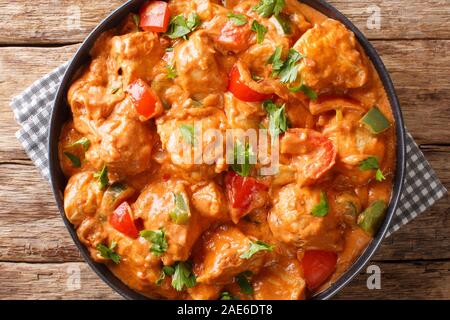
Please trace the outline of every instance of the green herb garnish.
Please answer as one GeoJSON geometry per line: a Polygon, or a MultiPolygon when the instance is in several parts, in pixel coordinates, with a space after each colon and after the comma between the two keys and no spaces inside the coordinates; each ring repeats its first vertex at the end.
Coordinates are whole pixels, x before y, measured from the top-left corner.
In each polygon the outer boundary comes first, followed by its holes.
{"type": "Polygon", "coordinates": [[[167,250],[168,246],[167,240],[166,240],[164,228],[160,228],[159,230],[144,230],[140,232],[140,236],[147,240],[148,242],[152,243],[150,250],[155,256],[161,256],[167,250]]]}
{"type": "Polygon", "coordinates": [[[239,300],[238,298],[234,296],[230,293],[226,291],[220,294],[220,300],[239,300]]]}
{"type": "Polygon", "coordinates": [[[193,124],[183,124],[179,126],[179,129],[184,140],[189,144],[194,146],[196,145],[195,128],[193,124]]]}
{"type": "Polygon", "coordinates": [[[79,157],[73,154],[68,152],[64,152],[64,155],[71,161],[72,165],[72,167],[76,168],[80,168],[81,166],[81,161],[79,157]]]}
{"type": "Polygon", "coordinates": [[[258,241],[253,242],[252,240],[250,247],[250,248],[240,255],[240,258],[243,259],[249,259],[255,254],[258,252],[263,251],[273,251],[273,246],[258,240],[258,241]]]}
{"type": "Polygon", "coordinates": [[[257,43],[260,44],[264,41],[265,34],[267,33],[268,29],[263,25],[258,22],[259,21],[254,20],[251,26],[251,30],[257,33],[256,34],[257,43]]]}
{"type": "Polygon", "coordinates": [[[285,110],[285,105],[278,106],[270,100],[263,101],[263,106],[269,116],[269,131],[271,135],[272,140],[277,138],[281,133],[285,132],[288,128],[288,122],[285,110]]]}
{"type": "Polygon", "coordinates": [[[281,12],[285,5],[285,1],[283,0],[261,0],[258,5],[254,7],[254,10],[261,16],[265,18],[269,18],[273,15],[277,15],[281,12]]]}
{"type": "Polygon", "coordinates": [[[191,12],[187,18],[182,14],[176,16],[172,18],[169,24],[168,30],[166,33],[167,36],[172,39],[180,38],[187,39],[188,34],[196,30],[201,23],[199,16],[195,12],[191,12]]]}
{"type": "Polygon", "coordinates": [[[163,266],[163,267],[160,274],[159,278],[156,280],[155,284],[159,286],[160,285],[161,285],[166,276],[171,276],[174,274],[175,270],[172,266],[163,266]]]}
{"type": "Polygon", "coordinates": [[[326,196],[327,195],[323,192],[321,192],[320,195],[320,200],[319,204],[315,205],[312,210],[310,214],[316,217],[325,217],[328,213],[329,209],[328,202],[326,196]]]}
{"type": "Polygon", "coordinates": [[[172,287],[179,291],[183,290],[184,287],[189,288],[190,288],[196,285],[196,279],[195,275],[192,271],[192,267],[190,263],[191,262],[178,262],[172,267],[174,268],[174,272],[172,278],[172,287]]]}
{"type": "Polygon", "coordinates": [[[95,177],[98,181],[100,186],[101,191],[102,190],[106,189],[109,185],[108,170],[107,166],[105,164],[100,171],[95,173],[94,174],[94,179],[95,177]]]}
{"type": "Polygon", "coordinates": [[[379,166],[379,163],[377,158],[372,156],[360,162],[359,167],[360,171],[377,170],[375,176],[376,180],[380,182],[386,179],[381,170],[379,166]]]}
{"type": "Polygon", "coordinates": [[[136,14],[132,14],[132,18],[134,23],[136,26],[139,32],[140,28],[140,16],[136,14]]]}
{"type": "Polygon", "coordinates": [[[234,160],[231,166],[234,172],[235,172],[241,176],[245,177],[249,175],[252,166],[250,160],[254,155],[249,144],[248,143],[244,144],[241,141],[237,140],[234,146],[234,160]]]}
{"type": "Polygon", "coordinates": [[[289,50],[287,59],[284,62],[281,58],[282,48],[278,46],[273,55],[269,58],[268,63],[272,65],[272,77],[279,77],[281,83],[293,83],[297,78],[299,65],[296,63],[301,60],[304,56],[302,55],[294,49],[289,50]]]}
{"type": "Polygon", "coordinates": [[[246,271],[241,273],[236,276],[236,280],[240,288],[242,293],[247,294],[252,294],[254,290],[248,278],[252,276],[254,274],[250,271],[246,271]]]}
{"type": "Polygon", "coordinates": [[[177,76],[177,74],[175,66],[171,64],[167,64],[169,65],[166,65],[167,74],[167,78],[170,79],[175,79],[177,76]]]}
{"type": "Polygon", "coordinates": [[[90,140],[88,139],[89,138],[83,137],[81,138],[75,142],[68,146],[69,148],[74,147],[80,145],[82,146],[84,151],[86,152],[89,148],[91,144],[90,140]]]}
{"type": "Polygon", "coordinates": [[[235,13],[228,13],[227,17],[237,26],[242,26],[248,23],[248,21],[247,17],[243,14],[235,13]]]}
{"type": "Polygon", "coordinates": [[[182,193],[173,193],[174,199],[174,209],[170,214],[171,219],[174,223],[179,224],[185,224],[187,223],[189,219],[190,209],[182,193]]]}
{"type": "Polygon", "coordinates": [[[113,250],[115,249],[117,245],[118,244],[114,241],[113,240],[109,248],[103,244],[97,244],[96,248],[100,254],[103,258],[112,260],[115,264],[119,264],[121,259],[120,255],[113,250]]]}
{"type": "Polygon", "coordinates": [[[316,92],[308,86],[302,83],[301,85],[294,87],[288,87],[288,88],[290,91],[295,93],[301,91],[308,97],[312,100],[314,101],[317,100],[318,96],[316,92]]]}
{"type": "Polygon", "coordinates": [[[282,29],[285,35],[289,35],[291,32],[291,26],[290,21],[288,16],[282,13],[280,14],[275,16],[276,21],[278,22],[282,29]]]}

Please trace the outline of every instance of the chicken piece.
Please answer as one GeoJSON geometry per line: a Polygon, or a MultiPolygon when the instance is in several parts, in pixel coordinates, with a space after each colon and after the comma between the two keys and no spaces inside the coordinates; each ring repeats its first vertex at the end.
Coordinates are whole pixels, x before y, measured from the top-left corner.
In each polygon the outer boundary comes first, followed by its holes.
{"type": "Polygon", "coordinates": [[[244,102],[234,97],[232,93],[228,92],[224,96],[225,113],[227,118],[228,124],[230,128],[247,130],[250,129],[258,129],[261,121],[266,115],[266,113],[262,107],[261,104],[249,103],[244,102]]]}
{"type": "Polygon", "coordinates": [[[344,89],[357,88],[366,84],[368,77],[368,68],[359,50],[354,34],[345,28],[345,26],[336,20],[328,19],[322,23],[308,30],[297,42],[293,48],[306,57],[301,61],[299,72],[305,84],[319,92],[323,92],[329,89],[344,89]]]}
{"type": "Polygon", "coordinates": [[[86,217],[76,230],[77,235],[80,241],[86,246],[89,251],[92,258],[97,262],[106,262],[105,258],[101,256],[96,248],[97,245],[101,243],[105,243],[108,237],[108,233],[104,229],[103,225],[100,220],[96,217],[86,217]]]}
{"type": "Polygon", "coordinates": [[[230,283],[236,275],[242,272],[249,270],[255,273],[263,264],[266,251],[261,251],[256,253],[248,259],[244,259],[240,257],[243,253],[249,249],[251,244],[251,240],[235,227],[227,225],[223,225],[215,229],[209,230],[204,234],[193,252],[193,259],[194,263],[193,268],[195,275],[196,273],[198,283],[213,284],[217,285],[230,283]]]}
{"type": "Polygon", "coordinates": [[[93,141],[93,144],[86,154],[87,160],[91,162],[95,168],[101,169],[103,165],[107,166],[109,171],[116,173],[121,177],[140,173],[150,168],[152,151],[152,147],[156,139],[155,135],[148,122],[144,123],[138,120],[135,116],[130,114],[128,110],[132,110],[130,99],[126,99],[104,123],[98,128],[97,141],[93,141]]]}
{"type": "Polygon", "coordinates": [[[226,90],[228,79],[227,75],[223,69],[219,67],[215,55],[217,54],[213,48],[211,41],[207,35],[200,30],[191,35],[189,40],[175,47],[175,63],[178,76],[174,81],[178,84],[196,100],[200,100],[210,93],[225,92],[226,90]]]}
{"type": "Polygon", "coordinates": [[[160,137],[163,149],[169,154],[170,160],[178,169],[172,170],[174,174],[189,174],[191,178],[197,181],[204,181],[227,169],[224,152],[226,119],[223,111],[217,108],[211,107],[204,107],[201,108],[173,109],[156,121],[158,133],[160,137]]]}
{"type": "Polygon", "coordinates": [[[220,297],[221,286],[216,285],[212,284],[197,284],[197,285],[191,288],[187,289],[188,292],[190,296],[193,300],[216,300],[220,297]]]}
{"type": "Polygon", "coordinates": [[[200,235],[208,226],[209,222],[205,220],[200,220],[198,212],[190,204],[190,199],[186,184],[181,181],[171,180],[164,182],[165,181],[151,183],[144,189],[136,201],[132,206],[135,219],[142,218],[145,230],[156,230],[164,228],[168,244],[167,250],[161,257],[165,265],[171,265],[177,261],[184,261],[188,259],[193,245],[200,235]],[[180,197],[186,208],[180,208],[174,197],[180,197]],[[176,220],[174,213],[181,211],[185,219],[176,220]]]}
{"type": "Polygon", "coordinates": [[[97,211],[101,204],[104,192],[100,190],[100,187],[93,175],[93,172],[87,171],[73,175],[69,180],[64,193],[64,208],[67,219],[77,228],[87,217],[93,217],[96,215],[97,211]]]}
{"type": "Polygon", "coordinates": [[[314,207],[319,204],[321,191],[319,188],[307,187],[301,188],[294,184],[289,184],[284,187],[275,195],[273,207],[269,214],[268,219],[269,226],[275,238],[286,243],[301,248],[334,251],[339,251],[342,247],[342,243],[344,228],[341,216],[330,210],[325,217],[316,217],[311,214],[314,207]]]}
{"type": "Polygon", "coordinates": [[[134,80],[139,79],[150,82],[152,69],[161,59],[165,52],[165,48],[160,42],[158,35],[152,32],[135,32],[122,35],[111,38],[111,49],[110,56],[116,59],[118,68],[116,72],[123,75],[121,76],[123,88],[127,88],[134,80]]]}
{"type": "Polygon", "coordinates": [[[296,258],[282,257],[280,256],[278,261],[268,266],[265,266],[252,280],[254,291],[254,298],[258,300],[301,300],[305,299],[305,282],[303,278],[300,263],[296,258]]]}
{"type": "Polygon", "coordinates": [[[208,182],[202,182],[192,186],[192,203],[195,209],[199,212],[201,216],[207,218],[211,218],[221,220],[226,220],[228,217],[226,207],[226,201],[225,196],[223,190],[213,181],[208,182]]]}
{"type": "Polygon", "coordinates": [[[359,122],[363,114],[360,110],[353,110],[347,109],[341,111],[341,115],[329,118],[324,123],[322,133],[330,139],[336,147],[337,153],[335,169],[341,174],[336,181],[337,186],[342,187],[359,186],[367,184],[367,182],[374,178],[376,170],[361,171],[358,166],[362,161],[372,156],[377,158],[380,165],[383,165],[383,161],[385,157],[385,143],[382,136],[374,135],[359,122]]]}

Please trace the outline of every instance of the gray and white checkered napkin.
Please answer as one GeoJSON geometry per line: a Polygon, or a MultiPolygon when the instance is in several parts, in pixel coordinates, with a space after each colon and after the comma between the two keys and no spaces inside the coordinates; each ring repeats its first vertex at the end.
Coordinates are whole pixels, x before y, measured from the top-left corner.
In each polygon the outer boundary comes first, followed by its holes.
{"type": "MultiPolygon", "coordinates": [[[[15,134],[30,158],[39,169],[44,177],[49,180],[49,173],[47,151],[47,136],[52,108],[52,103],[59,85],[67,67],[67,62],[36,82],[18,96],[13,99],[11,104],[16,120],[22,128],[15,134]]],[[[406,135],[407,158],[405,184],[399,205],[387,233],[387,237],[404,225],[432,206],[435,202],[448,193],[440,181],[409,133],[406,135]]]]}

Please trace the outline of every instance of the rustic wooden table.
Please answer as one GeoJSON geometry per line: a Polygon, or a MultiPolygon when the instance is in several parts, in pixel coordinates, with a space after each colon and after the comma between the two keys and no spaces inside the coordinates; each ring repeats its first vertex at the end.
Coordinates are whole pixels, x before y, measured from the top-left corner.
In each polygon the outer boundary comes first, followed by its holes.
{"type": "MultiPolygon", "coordinates": [[[[14,134],[18,129],[9,106],[10,100],[34,81],[70,58],[93,27],[123,1],[60,0],[12,1],[0,0],[0,299],[120,299],[119,295],[102,282],[83,261],[62,222],[49,186],[27,157],[14,134]]],[[[401,103],[407,126],[446,187],[450,187],[450,40],[450,2],[446,0],[335,0],[330,2],[350,18],[371,41],[380,54],[391,74],[401,103]],[[381,14],[380,29],[375,29],[367,20],[378,6],[381,14]]],[[[368,290],[366,283],[368,276],[365,271],[349,284],[336,298],[341,299],[450,299],[450,201],[448,196],[385,241],[371,262],[381,268],[381,290],[368,290]]]]}

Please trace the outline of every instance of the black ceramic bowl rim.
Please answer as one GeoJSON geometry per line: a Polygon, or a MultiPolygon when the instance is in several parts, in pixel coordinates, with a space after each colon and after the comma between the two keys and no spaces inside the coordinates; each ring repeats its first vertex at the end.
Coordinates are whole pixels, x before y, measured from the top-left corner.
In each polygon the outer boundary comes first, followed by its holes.
{"type": "MultiPolygon", "coordinates": [[[[80,69],[88,63],[90,50],[101,33],[118,25],[123,18],[130,12],[136,12],[144,0],[130,0],[114,11],[91,32],[72,59],[63,78],[55,98],[51,119],[48,144],[51,181],[53,192],[62,218],[71,236],[85,260],[101,279],[117,292],[127,299],[148,299],[148,298],[129,288],[120,280],[103,264],[97,263],[92,260],[86,247],[80,242],[72,225],[65,216],[63,202],[63,192],[67,182],[60,168],[58,156],[58,140],[63,123],[70,117],[66,99],[68,88],[80,69]]],[[[363,253],[352,265],[332,286],[312,298],[315,299],[328,299],[337,293],[359,273],[371,258],[384,238],[398,204],[402,190],[405,167],[405,132],[403,119],[399,103],[390,77],[384,65],[376,51],[364,36],[347,18],[331,5],[322,0],[303,0],[302,2],[321,12],[325,15],[341,22],[354,33],[358,41],[377,70],[389,99],[395,120],[395,129],[397,138],[396,155],[397,159],[395,177],[391,201],[384,221],[378,232],[363,253]]]]}

